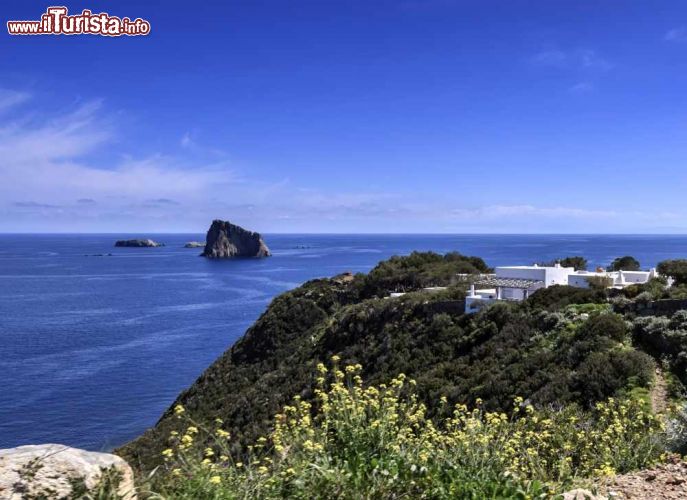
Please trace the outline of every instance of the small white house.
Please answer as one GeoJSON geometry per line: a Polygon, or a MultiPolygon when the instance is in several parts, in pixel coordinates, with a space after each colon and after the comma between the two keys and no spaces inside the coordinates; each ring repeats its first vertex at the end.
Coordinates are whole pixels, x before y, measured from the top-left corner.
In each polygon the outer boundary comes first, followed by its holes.
{"type": "Polygon", "coordinates": [[[478,280],[471,286],[469,294],[466,298],[465,309],[468,313],[475,312],[484,305],[496,301],[504,300],[521,301],[526,299],[536,290],[554,285],[567,285],[569,275],[575,272],[574,268],[561,266],[557,264],[553,266],[503,266],[495,268],[495,274],[489,278],[478,280]],[[476,290],[476,286],[488,288],[476,290]]]}
{"type": "Polygon", "coordinates": [[[610,272],[604,271],[579,271],[573,274],[568,277],[569,285],[581,288],[589,288],[591,283],[591,279],[608,279],[609,287],[619,289],[635,284],[642,284],[647,282],[651,279],[659,276],[655,268],[653,268],[649,271],[614,271],[610,272]]]}
{"type": "Polygon", "coordinates": [[[554,266],[508,266],[496,267],[494,275],[478,280],[470,286],[470,291],[465,300],[465,313],[477,312],[483,305],[504,300],[521,301],[525,300],[536,290],[555,285],[567,285],[580,288],[590,288],[592,278],[608,279],[609,288],[623,288],[630,285],[644,283],[659,275],[654,268],[649,271],[624,271],[608,272],[599,270],[595,272],[589,271],[576,271],[571,267],[563,267],[558,264],[554,266]]]}

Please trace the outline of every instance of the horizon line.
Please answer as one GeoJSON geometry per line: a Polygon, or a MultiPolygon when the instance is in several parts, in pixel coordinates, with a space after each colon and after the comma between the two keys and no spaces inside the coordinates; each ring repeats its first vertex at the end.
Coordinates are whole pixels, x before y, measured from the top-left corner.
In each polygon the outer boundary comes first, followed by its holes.
{"type": "MultiPolygon", "coordinates": [[[[265,232],[255,231],[262,235],[285,236],[289,235],[308,236],[358,236],[362,235],[377,236],[409,236],[413,235],[424,236],[687,236],[687,230],[683,232],[666,233],[656,232],[640,232],[636,233],[616,232],[564,232],[560,233],[552,232],[265,232]]],[[[198,232],[124,232],[120,231],[104,232],[0,232],[0,236],[22,235],[26,236],[35,235],[71,235],[75,236],[82,235],[130,235],[134,236],[157,235],[198,235],[206,233],[206,231],[198,232]]]]}

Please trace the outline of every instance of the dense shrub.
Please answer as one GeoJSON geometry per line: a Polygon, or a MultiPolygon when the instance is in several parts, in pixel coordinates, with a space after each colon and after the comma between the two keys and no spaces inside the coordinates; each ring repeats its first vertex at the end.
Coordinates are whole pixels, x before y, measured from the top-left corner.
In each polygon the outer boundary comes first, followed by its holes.
{"type": "Polygon", "coordinates": [[[653,278],[646,283],[630,285],[620,290],[614,290],[613,294],[622,296],[633,299],[642,294],[649,294],[652,300],[657,300],[663,298],[669,298],[670,292],[666,287],[667,283],[666,279],[662,277],[653,278]]]}
{"type": "Polygon", "coordinates": [[[587,340],[608,339],[620,342],[625,340],[628,331],[628,327],[622,316],[615,314],[601,314],[592,317],[581,326],[578,332],[577,337],[582,340],[587,340]]]}
{"type": "Polygon", "coordinates": [[[580,393],[583,400],[593,401],[603,399],[606,395],[617,393],[627,386],[627,381],[632,379],[632,382],[644,387],[648,386],[653,377],[654,363],[650,356],[642,352],[632,351],[611,350],[603,352],[592,352],[580,365],[574,375],[574,387],[580,393]]]}
{"type": "Polygon", "coordinates": [[[559,310],[570,304],[601,303],[606,301],[606,295],[604,291],[593,289],[585,289],[561,285],[555,285],[547,288],[539,289],[527,299],[526,304],[535,309],[559,310]]]}
{"type": "Polygon", "coordinates": [[[443,415],[438,424],[427,418],[427,408],[416,397],[413,381],[401,374],[387,385],[363,387],[359,366],[335,367],[331,375],[319,364],[313,403],[298,398],[275,417],[275,429],[257,441],[247,459],[232,457],[229,435],[220,420],[207,429],[187,417],[182,405],[175,409],[182,423],[181,432],[169,435],[164,465],[153,477],[150,488],[166,499],[317,498],[533,498],[568,487],[573,478],[604,476],[653,464],[664,448],[662,421],[645,412],[637,402],[609,400],[584,413],[571,406],[562,411],[539,411],[515,398],[511,417],[502,412],[485,412],[478,403],[472,410],[461,404],[450,407],[444,397],[432,403],[443,415]]]}
{"type": "Polygon", "coordinates": [[[608,267],[607,270],[610,271],[636,271],[640,270],[640,264],[638,260],[631,256],[624,256],[616,258],[608,267]]]}
{"type": "MultiPolygon", "coordinates": [[[[514,396],[526,397],[537,407],[569,405],[591,408],[599,400],[624,393],[637,384],[647,386],[647,368],[642,359],[633,359],[627,346],[625,325],[619,317],[609,314],[604,292],[559,286],[537,292],[524,304],[502,302],[473,315],[465,315],[448,306],[463,304],[464,291],[459,285],[440,293],[412,292],[398,298],[369,298],[365,291],[369,283],[377,283],[371,288],[380,290],[392,283],[408,283],[412,278],[429,285],[429,277],[451,277],[457,267],[468,265],[473,272],[488,270],[484,264],[459,255],[415,254],[408,257],[391,259],[390,264],[381,263],[371,275],[314,280],[276,298],[241,340],[222,356],[174,403],[184,405],[202,424],[220,416],[231,435],[232,453],[241,454],[259,436],[265,434],[273,423],[273,416],[296,393],[306,402],[315,399],[310,387],[315,363],[338,353],[346,363],[365,365],[365,378],[373,384],[380,384],[401,372],[417,380],[417,396],[427,407],[428,415],[435,416],[438,410],[432,403],[445,394],[450,404],[475,404],[479,398],[485,411],[510,412],[514,396]],[[602,381],[591,388],[584,381],[597,373],[602,381]],[[624,364],[620,358],[627,352],[630,363],[624,364]],[[607,361],[589,360],[593,354],[607,361]]],[[[160,463],[160,453],[170,432],[180,430],[171,407],[152,430],[118,451],[136,467],[149,471],[160,463]]]]}
{"type": "Polygon", "coordinates": [[[573,267],[577,271],[582,270],[586,270],[588,266],[588,262],[587,259],[581,256],[571,256],[562,258],[547,262],[543,262],[538,265],[542,266],[549,267],[553,266],[558,263],[563,267],[573,267]]]}
{"type": "Polygon", "coordinates": [[[667,359],[675,374],[681,379],[683,383],[687,383],[687,311],[683,310],[676,313],[671,318],[659,317],[640,317],[634,320],[633,334],[636,342],[656,356],[667,359]]]}
{"type": "Polygon", "coordinates": [[[675,280],[675,285],[683,285],[687,284],[687,259],[678,259],[674,260],[668,260],[660,262],[657,267],[657,270],[660,274],[671,277],[675,280]]]}
{"type": "Polygon", "coordinates": [[[362,296],[366,298],[376,296],[386,296],[390,292],[402,292],[432,286],[447,286],[457,282],[457,274],[473,274],[490,272],[491,270],[481,258],[464,256],[456,252],[447,253],[443,255],[432,252],[414,252],[407,256],[395,256],[378,264],[365,278],[362,282],[363,290],[362,296]]]}

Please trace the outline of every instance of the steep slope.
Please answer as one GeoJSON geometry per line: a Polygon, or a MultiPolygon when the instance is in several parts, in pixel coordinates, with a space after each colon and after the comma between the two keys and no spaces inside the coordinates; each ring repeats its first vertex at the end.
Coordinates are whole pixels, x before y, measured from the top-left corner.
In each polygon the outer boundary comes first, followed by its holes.
{"type": "MultiPolygon", "coordinates": [[[[488,267],[480,260],[453,255],[415,254],[381,263],[369,275],[347,276],[312,281],[277,298],[245,335],[175,401],[201,422],[221,417],[233,436],[232,442],[236,452],[268,431],[274,414],[296,394],[309,400],[316,364],[338,353],[343,362],[363,364],[364,378],[372,384],[384,383],[402,372],[417,380],[418,394],[427,401],[446,395],[451,403],[462,402],[470,404],[481,398],[488,409],[509,410],[514,396],[522,396],[539,405],[577,403],[584,406],[634,387],[649,387],[655,365],[649,356],[628,346],[629,333],[624,320],[602,304],[588,304],[583,311],[570,303],[600,301],[598,294],[569,289],[541,291],[531,303],[516,305],[500,304],[473,316],[462,315],[446,305],[460,304],[465,296],[460,285],[439,293],[414,292],[397,299],[380,298],[388,290],[451,283],[457,272],[484,272],[488,267]]],[[[169,433],[178,425],[171,406],[154,428],[118,451],[133,465],[146,470],[158,464],[169,433]]]]}

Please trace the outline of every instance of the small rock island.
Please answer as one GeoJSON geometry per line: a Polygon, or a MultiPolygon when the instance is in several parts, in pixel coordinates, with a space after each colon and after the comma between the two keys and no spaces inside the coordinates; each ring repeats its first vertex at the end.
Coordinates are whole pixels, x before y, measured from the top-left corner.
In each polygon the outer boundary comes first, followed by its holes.
{"type": "Polygon", "coordinates": [[[206,242],[202,256],[213,259],[218,259],[238,257],[267,257],[272,254],[259,233],[255,232],[249,231],[228,221],[218,220],[214,220],[211,225],[207,233],[206,242]]]}
{"type": "Polygon", "coordinates": [[[187,242],[184,246],[184,248],[204,248],[206,244],[205,242],[191,241],[189,242],[187,242]]]}
{"type": "Polygon", "coordinates": [[[161,247],[165,244],[156,242],[151,239],[131,239],[129,240],[119,240],[115,242],[115,247],[161,247]]]}

